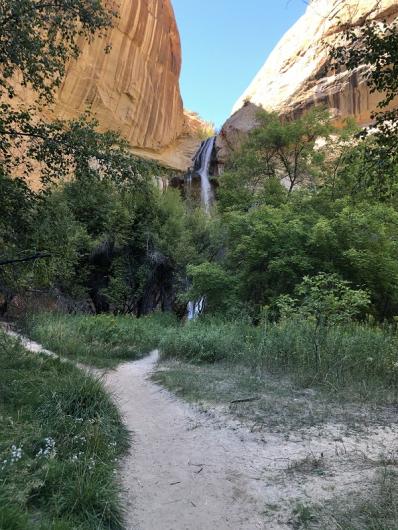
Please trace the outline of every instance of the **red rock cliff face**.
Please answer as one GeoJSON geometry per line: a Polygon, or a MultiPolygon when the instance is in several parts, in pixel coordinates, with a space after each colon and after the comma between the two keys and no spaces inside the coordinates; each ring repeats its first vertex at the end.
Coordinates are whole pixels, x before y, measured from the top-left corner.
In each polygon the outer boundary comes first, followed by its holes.
{"type": "Polygon", "coordinates": [[[398,0],[311,0],[305,14],[288,32],[279,43],[249,87],[234,106],[233,114],[226,123],[218,140],[219,155],[220,161],[227,159],[234,147],[239,144],[247,132],[255,126],[257,113],[259,108],[284,114],[301,113],[312,106],[321,104],[328,106],[337,121],[349,116],[355,117],[359,124],[364,125],[370,123],[370,116],[381,99],[379,94],[371,94],[365,82],[366,70],[359,70],[352,73],[342,72],[337,75],[330,68],[330,48],[340,41],[342,34],[341,23],[353,26],[360,26],[366,19],[385,20],[395,20],[398,16],[398,0]]]}
{"type": "MultiPolygon", "coordinates": [[[[90,43],[81,40],[81,56],[68,65],[64,81],[57,94],[54,108],[46,111],[47,117],[71,119],[80,115],[88,109],[96,116],[102,130],[118,130],[129,142],[133,152],[139,155],[152,158],[177,169],[184,170],[191,164],[191,160],[200,143],[189,116],[185,114],[179,86],[179,79],[181,67],[181,44],[171,0],[116,0],[119,15],[105,39],[97,38],[90,43]],[[110,44],[110,53],[105,53],[105,49],[110,44]]],[[[24,91],[21,98],[28,101],[31,96],[24,91]]]]}

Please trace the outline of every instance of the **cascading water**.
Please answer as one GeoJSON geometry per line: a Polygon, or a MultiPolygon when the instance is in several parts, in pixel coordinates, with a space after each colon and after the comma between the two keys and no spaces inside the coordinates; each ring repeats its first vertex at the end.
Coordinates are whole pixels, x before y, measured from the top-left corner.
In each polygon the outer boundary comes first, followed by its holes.
{"type": "MultiPolygon", "coordinates": [[[[216,137],[211,137],[203,142],[194,159],[194,172],[200,176],[201,180],[201,200],[204,211],[209,215],[214,197],[211,183],[209,177],[211,161],[216,139],[216,137]]],[[[188,320],[194,320],[203,311],[205,303],[204,296],[194,302],[192,301],[188,303],[188,320]]],[[[192,174],[189,178],[190,186],[192,182],[192,174]]]]}
{"type": "Polygon", "coordinates": [[[209,214],[213,198],[213,192],[209,177],[211,160],[216,138],[212,137],[204,141],[196,155],[194,161],[194,171],[201,177],[201,197],[202,205],[206,213],[209,214]]]}

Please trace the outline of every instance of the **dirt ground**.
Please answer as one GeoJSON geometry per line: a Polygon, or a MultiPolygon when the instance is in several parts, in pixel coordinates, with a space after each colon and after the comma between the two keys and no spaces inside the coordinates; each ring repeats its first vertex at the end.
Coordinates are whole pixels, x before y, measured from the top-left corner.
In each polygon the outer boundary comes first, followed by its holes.
{"type": "Polygon", "coordinates": [[[131,454],[125,461],[122,475],[128,510],[129,530],[187,530],[228,529],[241,530],[298,528],[293,513],[297,506],[320,503],[352,492],[371,484],[375,474],[398,449],[398,425],[368,427],[365,431],[349,431],[344,424],[324,423],[321,429],[310,427],[294,431],[267,432],[257,430],[217,408],[189,405],[153,382],[149,376],[156,366],[157,352],[143,360],[119,366],[117,370],[107,374],[106,381],[124,415],[125,421],[134,434],[134,442],[131,454]]]}

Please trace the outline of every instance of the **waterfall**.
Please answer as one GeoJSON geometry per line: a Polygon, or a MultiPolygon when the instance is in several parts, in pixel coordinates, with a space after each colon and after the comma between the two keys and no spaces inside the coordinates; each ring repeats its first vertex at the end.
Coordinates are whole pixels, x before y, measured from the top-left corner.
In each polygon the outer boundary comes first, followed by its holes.
{"type": "Polygon", "coordinates": [[[194,302],[192,301],[189,302],[187,307],[188,315],[187,313],[188,320],[194,320],[200,315],[204,308],[205,299],[203,297],[198,300],[194,302]]]}
{"type": "Polygon", "coordinates": [[[212,186],[210,182],[209,175],[212,153],[213,153],[216,137],[212,137],[202,142],[201,146],[194,159],[194,172],[198,173],[201,179],[201,197],[202,205],[206,213],[209,214],[213,198],[212,186]]]}
{"type": "MultiPolygon", "coordinates": [[[[201,200],[204,211],[209,215],[211,207],[214,197],[209,177],[211,159],[215,144],[216,138],[215,136],[203,141],[194,159],[194,173],[197,173],[201,179],[201,200]]],[[[187,308],[188,314],[188,320],[195,320],[202,312],[205,305],[205,298],[203,297],[195,301],[190,301],[187,308]]],[[[188,181],[191,186],[192,180],[192,174],[191,174],[188,181]]]]}

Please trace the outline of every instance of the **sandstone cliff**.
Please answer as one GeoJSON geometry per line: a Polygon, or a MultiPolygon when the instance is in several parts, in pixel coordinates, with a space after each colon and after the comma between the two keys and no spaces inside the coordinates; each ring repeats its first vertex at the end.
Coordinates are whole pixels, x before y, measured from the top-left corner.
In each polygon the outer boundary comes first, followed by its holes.
{"type": "Polygon", "coordinates": [[[386,19],[392,20],[398,16],[398,0],[312,0],[309,5],[305,14],[281,40],[249,87],[234,106],[233,114],[224,126],[218,139],[219,159],[223,162],[256,122],[256,114],[259,108],[284,114],[298,113],[315,104],[327,104],[337,121],[348,116],[354,116],[361,125],[369,123],[371,114],[381,97],[376,94],[371,94],[364,81],[364,71],[359,71],[349,74],[343,71],[337,75],[329,67],[329,48],[339,42],[342,34],[340,23],[355,26],[362,24],[366,18],[381,20],[386,19]]]}
{"type": "MultiPolygon", "coordinates": [[[[118,131],[128,140],[134,153],[156,159],[162,163],[181,170],[186,170],[200,143],[196,130],[197,125],[184,111],[179,86],[179,79],[181,67],[181,44],[171,0],[116,0],[119,15],[105,39],[96,38],[91,44],[82,40],[80,57],[68,65],[64,81],[57,94],[54,108],[47,111],[47,116],[69,119],[77,117],[88,109],[96,116],[102,130],[110,129],[118,131]],[[110,53],[105,53],[105,47],[111,45],[110,53]]],[[[24,92],[22,96],[26,101],[27,96],[24,92]]]]}

